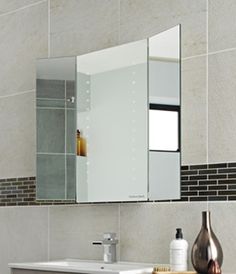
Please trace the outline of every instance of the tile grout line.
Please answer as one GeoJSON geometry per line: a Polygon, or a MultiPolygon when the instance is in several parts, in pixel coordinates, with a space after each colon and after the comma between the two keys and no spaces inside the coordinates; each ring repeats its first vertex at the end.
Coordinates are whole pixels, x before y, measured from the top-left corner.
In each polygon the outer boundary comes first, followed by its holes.
{"type": "Polygon", "coordinates": [[[208,54],[206,53],[203,54],[195,55],[187,57],[182,58],[183,61],[196,58],[200,57],[204,57],[208,54]]]}
{"type": "Polygon", "coordinates": [[[229,48],[221,50],[216,51],[208,52],[208,55],[213,55],[217,54],[231,51],[235,51],[236,49],[236,47],[232,47],[234,48],[229,48]]]}
{"type": "Polygon", "coordinates": [[[64,134],[65,142],[64,146],[65,156],[65,166],[64,164],[65,170],[65,200],[67,197],[67,182],[68,184],[67,179],[67,82],[65,79],[65,89],[64,93],[65,91],[64,97],[65,95],[65,108],[64,106],[65,112],[65,136],[64,134]]]}
{"type": "Polygon", "coordinates": [[[48,228],[47,239],[47,254],[48,252],[47,256],[48,262],[50,259],[50,207],[48,207],[48,225],[47,230],[48,228]]]}
{"type": "Polygon", "coordinates": [[[121,29],[120,25],[121,19],[120,21],[121,16],[120,9],[120,0],[118,0],[118,44],[120,44],[120,27],[121,29]]]}
{"type": "Polygon", "coordinates": [[[48,58],[50,58],[51,52],[50,36],[51,24],[50,7],[50,0],[48,0],[48,58]]]}
{"type": "Polygon", "coordinates": [[[14,10],[1,14],[0,13],[0,18],[5,16],[13,14],[19,11],[25,10],[25,9],[33,7],[46,2],[46,0],[42,0],[37,2],[36,3],[30,4],[14,10]]]}
{"type": "Polygon", "coordinates": [[[121,206],[119,203],[118,208],[118,233],[119,247],[119,259],[121,262],[121,227],[120,214],[120,210],[121,206]]]}
{"type": "Polygon", "coordinates": [[[5,98],[17,96],[22,95],[33,92],[35,92],[35,89],[31,89],[33,90],[29,90],[20,92],[7,95],[2,95],[1,94],[0,99],[5,99],[5,98]]]}
{"type": "Polygon", "coordinates": [[[209,86],[208,79],[209,77],[208,72],[209,66],[208,62],[209,46],[209,4],[208,0],[206,2],[207,7],[206,5],[206,51],[207,55],[206,60],[206,139],[207,137],[206,144],[206,159],[207,165],[209,162],[209,86]]]}
{"type": "Polygon", "coordinates": [[[214,51],[215,52],[210,52],[208,51],[207,53],[196,55],[191,56],[182,58],[183,61],[196,58],[201,57],[203,57],[217,54],[226,52],[235,51],[236,51],[236,47],[234,48],[230,48],[222,50],[214,51]]]}

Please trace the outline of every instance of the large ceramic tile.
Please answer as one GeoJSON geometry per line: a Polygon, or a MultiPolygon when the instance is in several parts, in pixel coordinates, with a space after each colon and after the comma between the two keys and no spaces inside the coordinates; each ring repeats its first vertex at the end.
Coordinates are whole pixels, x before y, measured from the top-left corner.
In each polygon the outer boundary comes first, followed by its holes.
{"type": "Polygon", "coordinates": [[[64,153],[65,151],[65,109],[53,109],[37,108],[37,125],[36,123],[37,131],[37,152],[42,153],[64,153]]]}
{"type": "Polygon", "coordinates": [[[120,23],[120,43],[128,42],[146,38],[172,27],[178,24],[182,24],[182,52],[184,57],[201,54],[206,52],[206,1],[204,0],[197,1],[193,0],[148,0],[144,1],[142,0],[121,0],[120,23]]]}
{"type": "Polygon", "coordinates": [[[82,0],[72,0],[68,1],[64,0],[51,0],[51,56],[60,56],[77,55],[96,50],[113,46],[117,44],[118,40],[118,0],[90,0],[86,1],[82,0]]]}
{"type": "Polygon", "coordinates": [[[0,257],[0,265],[1,273],[10,274],[10,270],[8,268],[8,263],[12,262],[16,263],[17,262],[43,261],[47,260],[48,256],[48,247],[47,243],[48,233],[48,208],[44,207],[0,207],[0,218],[1,222],[0,231],[0,244],[3,250],[0,257]]]}
{"type": "Polygon", "coordinates": [[[14,11],[21,8],[25,7],[29,5],[35,4],[41,1],[37,0],[20,0],[22,1],[16,0],[10,0],[12,1],[6,0],[1,0],[0,3],[0,15],[6,13],[14,11]]]}
{"type": "Polygon", "coordinates": [[[216,203],[209,203],[209,209],[211,212],[211,220],[212,228],[221,244],[223,251],[223,256],[224,256],[222,268],[223,272],[234,272],[236,266],[235,255],[236,251],[235,238],[235,231],[236,217],[235,213],[236,209],[236,202],[220,202],[216,203]]]}
{"type": "Polygon", "coordinates": [[[3,64],[0,68],[1,81],[0,90],[0,95],[4,95],[24,91],[30,90],[35,88],[35,60],[40,57],[47,56],[47,2],[42,3],[9,15],[0,17],[0,63],[3,64]]]}
{"type": "Polygon", "coordinates": [[[35,123],[35,92],[31,92],[20,95],[4,98],[0,98],[0,107],[1,111],[0,122],[1,126],[0,135],[1,152],[0,163],[0,178],[15,177],[35,176],[35,154],[36,150],[35,123]]]}
{"type": "Polygon", "coordinates": [[[234,51],[216,54],[209,56],[209,162],[216,162],[235,161],[236,157],[235,145],[236,141],[236,111],[235,107],[236,103],[236,92],[235,94],[236,86],[236,50],[234,51]]]}
{"type": "MultiPolygon", "coordinates": [[[[206,205],[203,203],[150,203],[146,204],[127,204],[121,205],[120,229],[121,239],[121,260],[141,262],[164,263],[169,263],[169,244],[175,237],[176,228],[182,228],[183,230],[184,238],[189,242],[189,255],[193,243],[200,229],[201,221],[201,211],[206,209],[206,205]]],[[[191,268],[190,263],[189,266],[191,268]]]]}
{"type": "Polygon", "coordinates": [[[182,125],[181,130],[182,136],[181,140],[182,144],[182,164],[206,163],[207,147],[207,140],[206,136],[207,132],[206,115],[206,57],[198,57],[198,58],[194,58],[184,61],[182,65],[182,103],[181,107],[182,113],[181,119],[182,125]]]}
{"type": "Polygon", "coordinates": [[[236,30],[236,22],[235,18],[236,10],[236,0],[226,0],[228,1],[220,0],[209,0],[209,52],[213,51],[222,50],[229,48],[236,48],[236,38],[235,34],[236,30]]]}
{"type": "Polygon", "coordinates": [[[38,154],[37,157],[37,172],[36,176],[37,178],[36,191],[37,195],[37,199],[65,199],[65,174],[66,162],[65,155],[38,154]]]}
{"type": "Polygon", "coordinates": [[[80,205],[78,206],[54,207],[50,208],[50,259],[69,258],[92,259],[97,259],[102,260],[103,252],[103,246],[93,246],[92,243],[95,240],[101,240],[104,232],[118,232],[118,205],[80,205]]]}

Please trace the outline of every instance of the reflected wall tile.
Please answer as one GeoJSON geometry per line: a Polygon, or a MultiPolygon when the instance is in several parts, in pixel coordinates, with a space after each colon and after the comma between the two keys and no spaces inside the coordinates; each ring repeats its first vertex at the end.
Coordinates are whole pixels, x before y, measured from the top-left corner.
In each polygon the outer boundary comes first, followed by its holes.
{"type": "Polygon", "coordinates": [[[47,43],[48,39],[47,32],[47,3],[44,2],[40,4],[17,12],[9,15],[0,17],[0,64],[5,64],[0,67],[1,82],[0,91],[0,95],[4,95],[35,89],[35,62],[36,58],[47,56],[47,43]]]}
{"type": "Polygon", "coordinates": [[[222,50],[229,48],[236,48],[236,39],[235,35],[236,29],[236,22],[235,18],[236,10],[236,0],[226,0],[228,1],[220,0],[209,0],[209,52],[215,51],[222,50]]]}
{"type": "Polygon", "coordinates": [[[37,108],[37,126],[36,124],[37,130],[37,152],[44,153],[65,153],[65,109],[55,109],[37,108]]]}
{"type": "Polygon", "coordinates": [[[121,9],[120,13],[121,17],[120,22],[120,43],[124,43],[142,39],[149,37],[174,26],[181,23],[182,29],[182,51],[183,57],[192,56],[205,53],[206,51],[206,1],[204,0],[197,1],[193,0],[174,0],[176,1],[168,0],[145,0],[147,1],[139,0],[122,0],[120,5],[121,9]]]}
{"type": "Polygon", "coordinates": [[[236,157],[235,145],[236,141],[235,129],[236,125],[235,104],[236,106],[236,92],[235,94],[236,86],[236,50],[228,52],[220,53],[209,56],[209,162],[220,162],[235,161],[236,157]]]}
{"type": "Polygon", "coordinates": [[[76,187],[76,155],[66,155],[66,163],[67,173],[66,171],[67,179],[67,199],[75,199],[76,187]]]}
{"type": "Polygon", "coordinates": [[[44,207],[0,207],[0,218],[1,222],[0,231],[0,244],[4,252],[2,250],[0,259],[1,273],[10,274],[10,270],[7,263],[28,262],[43,261],[47,260],[48,254],[48,246],[47,242],[48,232],[48,208],[44,207]]]}
{"type": "Polygon", "coordinates": [[[66,140],[66,153],[71,153],[75,154],[76,152],[76,131],[76,117],[77,113],[76,110],[66,110],[66,120],[67,118],[66,127],[66,135],[67,133],[66,140]]]}
{"type": "Polygon", "coordinates": [[[36,96],[38,100],[38,98],[45,99],[65,99],[65,82],[64,80],[60,80],[42,79],[37,79],[36,84],[37,89],[36,92],[36,96]]]}
{"type": "Polygon", "coordinates": [[[43,155],[38,153],[37,158],[37,172],[36,176],[37,180],[36,189],[37,199],[65,199],[65,170],[66,166],[65,161],[65,155],[53,155],[47,154],[43,155]]]}
{"type": "Polygon", "coordinates": [[[35,92],[30,92],[21,95],[10,97],[0,99],[0,107],[1,111],[0,120],[1,127],[0,134],[1,153],[0,162],[0,178],[35,176],[35,154],[36,150],[35,125],[35,92]]]}
{"type": "Polygon", "coordinates": [[[38,0],[20,0],[22,1],[16,0],[10,0],[12,1],[6,0],[1,0],[0,3],[0,15],[5,13],[10,12],[23,7],[34,4],[38,2],[40,1],[38,0]]]}
{"type": "Polygon", "coordinates": [[[89,0],[85,1],[81,0],[51,0],[51,56],[60,56],[77,55],[113,46],[118,43],[118,32],[119,14],[118,9],[119,0],[103,0],[101,5],[101,0],[89,0]]]}
{"type": "Polygon", "coordinates": [[[196,57],[198,58],[193,58],[183,61],[182,66],[182,94],[181,117],[182,126],[181,128],[182,160],[182,164],[206,163],[207,157],[207,146],[206,144],[207,140],[206,133],[207,135],[206,112],[206,57],[196,57]]]}
{"type": "MultiPolygon", "coordinates": [[[[207,208],[206,207],[205,203],[184,203],[149,203],[147,204],[122,204],[121,207],[120,219],[121,249],[121,260],[129,261],[157,263],[162,264],[166,263],[169,264],[169,245],[171,241],[175,236],[176,228],[180,226],[183,230],[184,237],[188,242],[190,247],[191,247],[200,229],[201,221],[201,211],[207,208]],[[188,222],[191,218],[192,222],[188,222]]],[[[189,266],[191,268],[190,263],[189,266]]]]}
{"type": "MultiPolygon", "coordinates": [[[[66,206],[50,207],[50,259],[68,258],[95,259],[102,260],[103,252],[103,246],[93,246],[92,242],[96,240],[101,240],[103,236],[103,233],[109,231],[118,233],[118,205],[79,205],[75,206],[66,206]]],[[[116,254],[119,254],[118,249],[116,254]]]]}

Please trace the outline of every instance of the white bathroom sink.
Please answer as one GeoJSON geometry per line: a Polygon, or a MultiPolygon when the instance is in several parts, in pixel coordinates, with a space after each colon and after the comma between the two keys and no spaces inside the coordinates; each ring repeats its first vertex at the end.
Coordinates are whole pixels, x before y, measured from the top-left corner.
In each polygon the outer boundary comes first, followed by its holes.
{"type": "Polygon", "coordinates": [[[87,261],[68,259],[57,261],[42,262],[28,263],[12,263],[8,266],[13,269],[25,269],[36,270],[49,271],[66,272],[70,273],[93,274],[103,274],[101,273],[110,274],[151,274],[153,267],[153,265],[147,264],[141,264],[125,262],[119,262],[111,264],[106,264],[100,261],[87,261]]]}

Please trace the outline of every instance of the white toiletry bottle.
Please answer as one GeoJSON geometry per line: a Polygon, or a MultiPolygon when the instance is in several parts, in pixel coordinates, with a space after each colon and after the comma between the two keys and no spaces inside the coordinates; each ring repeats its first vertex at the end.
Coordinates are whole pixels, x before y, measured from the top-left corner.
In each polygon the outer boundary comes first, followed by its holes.
{"type": "Polygon", "coordinates": [[[183,239],[183,235],[182,230],[181,228],[177,228],[176,231],[176,239],[172,240],[170,244],[170,265],[171,271],[175,271],[178,272],[183,271],[187,271],[187,263],[188,249],[188,245],[187,241],[183,239]]]}

